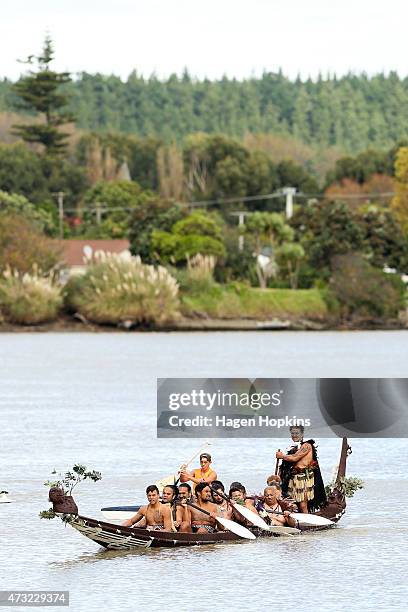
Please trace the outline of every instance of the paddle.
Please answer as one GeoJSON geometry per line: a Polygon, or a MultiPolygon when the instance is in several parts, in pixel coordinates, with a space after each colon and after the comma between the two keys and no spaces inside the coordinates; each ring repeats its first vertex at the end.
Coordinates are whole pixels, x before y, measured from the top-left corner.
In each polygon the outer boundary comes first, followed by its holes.
{"type": "Polygon", "coordinates": [[[236,511],[236,512],[242,516],[254,525],[258,527],[267,531],[270,531],[269,526],[258,514],[253,512],[249,509],[244,506],[242,506],[230,499],[222,492],[218,489],[210,484],[210,487],[213,492],[228,501],[236,511]]]}
{"type": "MultiPolygon", "coordinates": [[[[275,475],[278,475],[279,465],[279,461],[281,460],[277,459],[276,462],[275,471],[275,475]]],[[[278,452],[280,452],[280,449],[278,449],[278,452]]]]}
{"type": "MultiPolygon", "coordinates": [[[[172,484],[172,485],[177,483],[179,479],[175,474],[166,477],[159,480],[155,483],[158,488],[160,493],[161,493],[164,487],[172,484]]],[[[193,456],[188,462],[182,465],[188,466],[203,450],[207,446],[211,445],[211,442],[207,441],[193,456]]]]}
{"type": "MultiPolygon", "coordinates": [[[[312,514],[306,513],[299,513],[291,512],[289,516],[295,519],[299,524],[303,524],[309,526],[323,526],[334,525],[333,521],[330,520],[323,517],[312,514]]],[[[283,512],[281,512],[266,510],[269,513],[283,515],[283,512]]]]}
{"type": "Polygon", "coordinates": [[[270,526],[269,527],[269,531],[278,535],[289,536],[291,536],[296,535],[301,533],[301,530],[291,527],[284,525],[272,525],[270,526]]]}
{"type": "MultiPolygon", "coordinates": [[[[216,517],[215,520],[226,529],[239,536],[246,539],[256,539],[255,535],[245,527],[229,519],[222,517],[216,517]]],[[[191,502],[187,502],[189,506],[193,507],[201,512],[206,515],[211,516],[211,513],[194,504],[191,502]]]]}

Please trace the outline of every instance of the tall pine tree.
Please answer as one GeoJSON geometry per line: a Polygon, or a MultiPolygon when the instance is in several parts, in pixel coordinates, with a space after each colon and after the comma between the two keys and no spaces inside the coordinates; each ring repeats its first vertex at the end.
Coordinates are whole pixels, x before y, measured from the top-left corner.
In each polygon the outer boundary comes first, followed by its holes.
{"type": "Polygon", "coordinates": [[[13,87],[14,91],[22,101],[20,105],[22,109],[39,113],[43,116],[44,121],[40,123],[28,124],[20,124],[13,126],[14,132],[22,137],[24,141],[31,143],[39,143],[44,146],[47,155],[53,156],[64,151],[68,134],[62,131],[59,127],[74,120],[73,115],[62,109],[68,104],[69,95],[60,92],[60,87],[72,81],[68,72],[56,72],[50,69],[50,65],[54,58],[54,52],[51,38],[47,35],[44,42],[42,53],[38,56],[30,56],[25,63],[32,64],[35,59],[38,67],[37,71],[29,71],[27,75],[22,77],[13,87]]]}

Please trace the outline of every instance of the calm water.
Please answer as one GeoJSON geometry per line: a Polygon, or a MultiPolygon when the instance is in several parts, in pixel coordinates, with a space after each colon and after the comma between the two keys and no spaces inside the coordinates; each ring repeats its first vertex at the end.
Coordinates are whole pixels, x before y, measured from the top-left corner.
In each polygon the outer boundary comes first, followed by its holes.
{"type": "MultiPolygon", "coordinates": [[[[180,376],[207,377],[352,377],[407,377],[407,331],[388,332],[131,334],[0,334],[0,461],[0,490],[7,489],[17,502],[0,505],[0,589],[70,589],[72,611],[161,609],[181,611],[257,607],[329,612],[406,610],[408,561],[406,550],[408,539],[408,444],[406,440],[353,440],[348,473],[363,478],[367,486],[349,501],[349,507],[338,528],[318,534],[200,548],[127,552],[106,552],[59,521],[39,521],[37,512],[48,507],[47,490],[43,485],[54,467],[64,471],[78,461],[103,472],[102,482],[82,486],[75,497],[82,514],[102,518],[100,507],[142,500],[145,485],[169,473],[198,449],[200,440],[157,440],[155,429],[155,377],[180,376]]],[[[251,492],[262,488],[267,474],[274,470],[274,452],[283,440],[223,440],[214,440],[211,450],[218,473],[225,484],[240,478],[251,492]]],[[[340,440],[320,439],[319,452],[325,478],[329,479],[338,459],[340,440]]]]}

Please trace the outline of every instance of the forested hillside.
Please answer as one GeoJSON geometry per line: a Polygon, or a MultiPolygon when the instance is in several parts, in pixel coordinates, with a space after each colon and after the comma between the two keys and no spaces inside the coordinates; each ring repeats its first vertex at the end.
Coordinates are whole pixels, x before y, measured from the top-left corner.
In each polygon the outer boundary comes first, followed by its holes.
{"type": "MultiPolygon", "coordinates": [[[[336,146],[346,152],[356,153],[370,147],[386,149],[408,135],[408,78],[400,79],[396,73],[380,74],[370,78],[365,75],[302,81],[291,81],[282,74],[264,73],[262,77],[241,81],[225,78],[219,81],[195,80],[186,72],[180,77],[173,75],[163,82],[154,76],[146,79],[133,72],[125,82],[118,77],[83,73],[73,82],[66,86],[71,94],[70,110],[77,116],[77,127],[88,130],[118,131],[145,136],[157,136],[167,141],[178,140],[193,132],[222,133],[240,138],[249,133],[268,133],[290,135],[307,144],[323,147],[336,146]]],[[[0,83],[0,111],[16,111],[16,100],[9,81],[3,79],[0,83]]]]}

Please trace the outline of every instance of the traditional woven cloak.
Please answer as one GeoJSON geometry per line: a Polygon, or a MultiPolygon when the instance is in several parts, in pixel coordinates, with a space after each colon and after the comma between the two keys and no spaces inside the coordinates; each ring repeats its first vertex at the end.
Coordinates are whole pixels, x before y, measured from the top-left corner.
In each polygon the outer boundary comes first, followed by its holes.
{"type": "MultiPolygon", "coordinates": [[[[280,468],[280,473],[282,492],[283,497],[289,497],[288,489],[289,483],[291,476],[292,463],[287,461],[282,460],[280,468]]],[[[289,455],[293,454],[298,451],[298,446],[294,446],[289,449],[286,454],[289,455]]]]}
{"type": "MultiPolygon", "coordinates": [[[[284,497],[288,496],[294,499],[298,502],[306,499],[308,503],[308,510],[311,512],[318,510],[323,503],[326,502],[326,495],[323,481],[318,461],[316,448],[314,439],[304,441],[308,443],[312,446],[313,462],[311,468],[307,468],[297,474],[292,462],[282,461],[280,472],[282,483],[282,493],[284,497]]],[[[295,445],[286,454],[290,455],[296,453],[298,449],[295,445]]]]}

